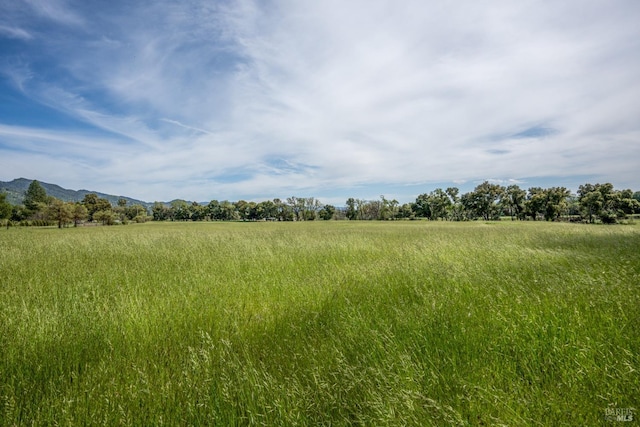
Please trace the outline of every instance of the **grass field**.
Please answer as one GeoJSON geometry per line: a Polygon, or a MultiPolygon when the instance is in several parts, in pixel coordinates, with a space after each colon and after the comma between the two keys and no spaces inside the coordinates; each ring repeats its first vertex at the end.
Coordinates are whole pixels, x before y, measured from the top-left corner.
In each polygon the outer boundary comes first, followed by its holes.
{"type": "Polygon", "coordinates": [[[69,229],[0,229],[0,425],[423,425],[603,425],[606,408],[636,408],[640,401],[640,225],[599,226],[504,221],[499,223],[353,222],[283,223],[169,223],[69,229]]]}

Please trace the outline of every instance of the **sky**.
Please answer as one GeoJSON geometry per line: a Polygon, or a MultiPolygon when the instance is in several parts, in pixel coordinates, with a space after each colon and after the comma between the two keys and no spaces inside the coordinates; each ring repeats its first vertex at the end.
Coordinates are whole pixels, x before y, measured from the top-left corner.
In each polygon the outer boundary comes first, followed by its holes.
{"type": "Polygon", "coordinates": [[[406,203],[437,188],[456,186],[466,193],[485,180],[521,188],[563,186],[575,191],[582,183],[610,182],[618,189],[640,190],[640,1],[632,0],[499,1],[392,0],[238,0],[130,1],[0,0],[0,181],[23,177],[77,189],[87,189],[149,201],[190,200],[264,200],[294,196],[319,198],[322,202],[343,205],[346,198],[378,199],[380,195],[406,203]]]}

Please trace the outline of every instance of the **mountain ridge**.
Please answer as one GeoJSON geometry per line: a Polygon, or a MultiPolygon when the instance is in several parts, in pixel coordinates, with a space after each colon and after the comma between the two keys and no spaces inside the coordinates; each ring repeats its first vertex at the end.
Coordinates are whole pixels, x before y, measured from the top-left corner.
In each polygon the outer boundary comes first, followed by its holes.
{"type": "MultiPolygon", "coordinates": [[[[38,181],[45,190],[48,195],[64,201],[70,201],[75,202],[82,201],[87,194],[96,194],[98,197],[107,199],[112,205],[116,206],[119,199],[125,199],[128,205],[139,204],[147,208],[153,205],[152,203],[125,196],[108,194],[96,191],[92,191],[84,189],[76,190],[66,189],[56,184],[47,183],[38,181]]],[[[24,200],[24,194],[33,180],[21,177],[10,181],[0,181],[0,193],[6,193],[8,202],[15,205],[22,204],[24,200]]]]}

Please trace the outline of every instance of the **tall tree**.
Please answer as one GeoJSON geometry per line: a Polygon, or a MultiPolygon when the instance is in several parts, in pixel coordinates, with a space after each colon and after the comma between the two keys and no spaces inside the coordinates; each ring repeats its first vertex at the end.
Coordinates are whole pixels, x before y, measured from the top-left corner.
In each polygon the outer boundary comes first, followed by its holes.
{"type": "Polygon", "coordinates": [[[102,210],[95,212],[93,216],[96,221],[102,222],[103,225],[113,225],[115,222],[115,216],[114,212],[110,209],[108,210],[102,210]]]}
{"type": "Polygon", "coordinates": [[[0,193],[0,219],[6,219],[7,221],[7,228],[9,225],[9,218],[11,217],[12,211],[12,205],[6,201],[6,194],[4,193],[0,193]]]}
{"type": "Polygon", "coordinates": [[[380,195],[382,204],[379,220],[383,220],[396,219],[399,215],[399,203],[396,199],[388,200],[384,195],[380,195]]]}
{"type": "Polygon", "coordinates": [[[335,207],[331,205],[324,205],[320,210],[318,213],[319,217],[323,220],[331,220],[333,217],[336,211],[335,207]]]}
{"type": "Polygon", "coordinates": [[[273,201],[276,208],[276,216],[279,221],[294,221],[294,214],[292,210],[289,205],[280,199],[276,197],[273,201]]]}
{"type": "Polygon", "coordinates": [[[546,190],[546,202],[544,214],[545,220],[550,221],[559,219],[561,215],[567,211],[568,207],[568,199],[571,193],[564,187],[553,187],[546,190]]]}
{"type": "Polygon", "coordinates": [[[77,227],[80,223],[88,218],[88,213],[87,209],[83,204],[79,203],[75,203],[71,209],[72,219],[74,223],[74,227],[77,227]]]}
{"type": "Polygon", "coordinates": [[[431,219],[435,220],[440,219],[446,219],[449,213],[452,203],[447,193],[440,188],[438,188],[431,192],[428,198],[430,206],[431,214],[431,219]]]}
{"type": "Polygon", "coordinates": [[[590,184],[580,185],[578,192],[578,200],[582,213],[583,217],[586,217],[590,223],[594,222],[596,217],[599,216],[602,210],[604,202],[601,192],[596,189],[596,187],[590,184]]]}
{"type": "Polygon", "coordinates": [[[618,191],[614,189],[612,184],[606,183],[604,184],[585,184],[580,186],[578,192],[578,200],[583,217],[587,218],[589,222],[594,222],[597,217],[604,223],[615,223],[618,219],[640,211],[640,203],[635,199],[635,195],[630,189],[618,191]]]}
{"type": "Polygon", "coordinates": [[[220,219],[228,221],[236,220],[240,218],[239,214],[234,203],[226,200],[220,203],[221,217],[220,219]]]}
{"type": "Polygon", "coordinates": [[[634,198],[634,194],[632,190],[626,189],[617,192],[616,208],[617,208],[619,217],[625,217],[632,214],[636,213],[640,213],[640,201],[634,198]]]}
{"type": "Polygon", "coordinates": [[[416,216],[418,217],[431,218],[431,214],[430,199],[429,195],[425,193],[418,195],[413,205],[413,210],[416,216]]]}
{"type": "Polygon", "coordinates": [[[298,200],[302,200],[303,208],[303,216],[304,220],[315,220],[317,216],[318,211],[322,208],[321,202],[317,199],[313,197],[306,198],[301,198],[298,200]]]}
{"type": "Polygon", "coordinates": [[[526,192],[517,185],[514,184],[507,187],[505,191],[505,198],[504,202],[513,221],[517,217],[517,219],[524,219],[524,212],[525,206],[526,192]]]}
{"type": "Polygon", "coordinates": [[[463,218],[463,211],[461,202],[459,194],[459,189],[456,187],[447,187],[446,192],[451,202],[449,209],[449,215],[452,220],[457,221],[461,221],[463,218]]]}
{"type": "Polygon", "coordinates": [[[89,219],[89,221],[98,220],[94,216],[96,212],[103,211],[112,211],[112,206],[108,199],[103,198],[99,198],[96,193],[90,193],[85,195],[81,203],[87,208],[89,219]]]}
{"type": "Polygon", "coordinates": [[[612,183],[598,184],[594,184],[587,183],[579,187],[578,192],[578,199],[584,216],[588,218],[589,222],[594,222],[597,217],[604,223],[610,223],[615,222],[618,215],[618,206],[619,194],[614,189],[612,183]]]}
{"type": "Polygon", "coordinates": [[[127,203],[126,199],[122,198],[119,198],[117,202],[117,206],[113,207],[112,209],[116,217],[120,220],[122,224],[127,224],[129,219],[126,210],[127,203]]]}
{"type": "Polygon", "coordinates": [[[73,217],[70,205],[66,203],[59,199],[53,198],[47,208],[47,216],[52,220],[56,221],[58,225],[58,228],[61,228],[71,221],[73,217]]]}
{"type": "Polygon", "coordinates": [[[399,216],[400,218],[411,219],[415,219],[415,214],[413,210],[412,205],[411,203],[404,203],[400,208],[399,212],[399,216]]]}
{"type": "Polygon", "coordinates": [[[270,220],[277,218],[278,214],[278,208],[274,202],[270,200],[259,202],[256,206],[256,215],[257,219],[270,220]]]}
{"type": "Polygon", "coordinates": [[[467,201],[475,215],[481,217],[486,220],[499,219],[500,213],[500,201],[504,194],[504,189],[502,186],[485,181],[474,189],[467,201]]]}
{"type": "Polygon", "coordinates": [[[294,219],[296,221],[304,219],[303,217],[304,205],[304,201],[301,201],[297,196],[292,196],[287,198],[287,203],[293,213],[294,219]]]}
{"type": "Polygon", "coordinates": [[[206,212],[205,207],[194,201],[188,208],[190,215],[190,219],[193,221],[202,221],[206,215],[206,212]]]}
{"type": "Polygon", "coordinates": [[[470,220],[477,219],[476,208],[476,204],[473,192],[468,192],[463,194],[460,198],[460,203],[462,207],[463,219],[470,220]]]}
{"type": "Polygon", "coordinates": [[[129,220],[134,220],[137,222],[145,222],[146,220],[147,211],[144,206],[138,204],[125,207],[124,210],[126,215],[129,220]]]}
{"type": "Polygon", "coordinates": [[[347,219],[352,220],[358,219],[357,218],[358,214],[356,206],[356,202],[354,198],[348,198],[346,202],[347,209],[346,210],[346,215],[347,219]]]}
{"type": "Polygon", "coordinates": [[[189,209],[189,205],[186,201],[182,200],[175,200],[171,202],[171,210],[173,219],[180,221],[180,220],[185,221],[190,219],[191,213],[189,209]]]}
{"type": "Polygon", "coordinates": [[[357,210],[358,214],[357,218],[361,220],[375,220],[380,219],[380,215],[382,210],[382,201],[378,200],[373,200],[369,201],[362,199],[356,199],[357,210]]]}
{"type": "Polygon", "coordinates": [[[28,211],[34,213],[41,209],[44,205],[48,204],[49,200],[46,191],[37,180],[33,180],[30,184],[28,188],[25,193],[24,204],[28,211]]]}
{"type": "Polygon", "coordinates": [[[244,200],[240,200],[235,203],[235,208],[241,220],[246,221],[255,219],[255,209],[256,205],[255,202],[249,202],[244,200]]]}
{"type": "Polygon", "coordinates": [[[524,205],[526,214],[531,217],[534,221],[537,220],[540,215],[544,215],[546,205],[546,201],[547,197],[544,189],[540,187],[533,187],[529,188],[527,198],[524,205]]]}
{"type": "Polygon", "coordinates": [[[205,216],[209,217],[210,220],[220,220],[221,218],[221,206],[219,201],[214,199],[208,203],[208,204],[205,209],[205,216]]]}
{"type": "Polygon", "coordinates": [[[152,216],[154,221],[163,221],[171,219],[171,209],[166,206],[163,203],[155,201],[152,207],[152,216]]]}

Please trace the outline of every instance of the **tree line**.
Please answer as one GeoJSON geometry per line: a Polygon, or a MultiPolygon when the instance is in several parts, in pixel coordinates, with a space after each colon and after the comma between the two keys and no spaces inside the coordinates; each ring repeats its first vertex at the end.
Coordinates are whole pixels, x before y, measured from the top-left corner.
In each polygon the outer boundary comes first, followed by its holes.
{"type": "Polygon", "coordinates": [[[616,190],[611,183],[580,185],[576,196],[564,187],[554,187],[548,188],[532,187],[525,191],[517,185],[503,186],[485,181],[470,192],[458,196],[458,188],[437,189],[428,194],[420,194],[413,205],[415,215],[433,220],[472,220],[476,219],[497,220],[503,217],[509,217],[513,220],[537,220],[556,221],[563,220],[572,221],[614,223],[631,215],[640,213],[640,193],[629,190],[616,190]]]}
{"type": "Polygon", "coordinates": [[[23,204],[19,205],[12,205],[7,202],[5,194],[0,194],[0,219],[7,219],[7,227],[11,225],[49,225],[56,224],[60,228],[73,224],[75,226],[86,223],[99,223],[105,225],[112,225],[118,223],[126,224],[131,221],[144,222],[149,219],[146,208],[141,205],[134,205],[128,206],[125,199],[119,199],[117,205],[113,206],[109,200],[99,197],[93,193],[86,195],[82,201],[76,202],[63,201],[54,197],[47,195],[46,191],[38,181],[34,179],[25,192],[23,204]]]}
{"type": "Polygon", "coordinates": [[[22,205],[12,205],[7,202],[5,194],[0,194],[0,219],[5,219],[7,224],[34,225],[56,225],[60,228],[71,225],[90,224],[114,225],[132,222],[161,221],[302,221],[325,220],[385,220],[420,219],[453,221],[496,220],[506,217],[513,220],[578,221],[592,223],[614,223],[640,213],[640,193],[629,190],[616,190],[611,183],[581,185],[575,195],[564,187],[522,189],[517,185],[503,186],[485,181],[470,192],[461,194],[458,188],[436,189],[429,193],[420,194],[413,203],[400,204],[397,200],[380,196],[380,200],[347,199],[343,208],[325,204],[313,197],[293,197],[256,202],[242,200],[233,202],[213,200],[206,204],[177,200],[167,204],[156,201],[150,209],[138,204],[130,205],[122,198],[114,207],[108,200],[91,193],[78,202],[67,202],[48,196],[39,182],[34,180],[28,188],[22,205]]]}

